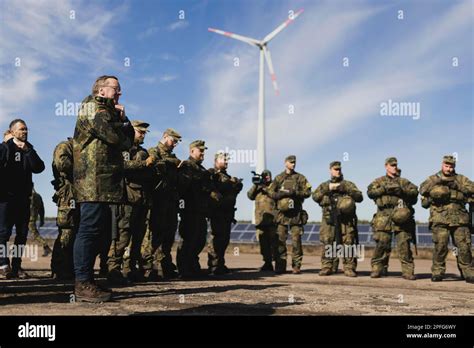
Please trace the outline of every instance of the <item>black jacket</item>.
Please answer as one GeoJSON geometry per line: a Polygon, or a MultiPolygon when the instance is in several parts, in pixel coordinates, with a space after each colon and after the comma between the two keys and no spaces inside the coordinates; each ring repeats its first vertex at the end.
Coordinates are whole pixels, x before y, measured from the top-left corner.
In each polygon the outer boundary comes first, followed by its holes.
{"type": "Polygon", "coordinates": [[[32,181],[32,173],[39,174],[45,169],[44,163],[38,155],[31,144],[27,142],[28,150],[24,151],[17,147],[12,138],[11,139],[5,143],[0,144],[0,201],[7,201],[13,198],[18,199],[28,198],[31,194],[33,184],[32,181]]]}

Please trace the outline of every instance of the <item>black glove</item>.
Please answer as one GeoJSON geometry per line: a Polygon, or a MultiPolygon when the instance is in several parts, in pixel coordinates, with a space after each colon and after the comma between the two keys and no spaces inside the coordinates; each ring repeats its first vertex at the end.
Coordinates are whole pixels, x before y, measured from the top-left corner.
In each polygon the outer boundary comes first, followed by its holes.
{"type": "Polygon", "coordinates": [[[390,186],[386,188],[388,194],[391,195],[400,196],[402,193],[402,188],[399,186],[390,186]]]}
{"type": "Polygon", "coordinates": [[[337,188],[336,191],[338,191],[340,193],[346,193],[347,191],[346,185],[342,182],[341,183],[337,188]]]}

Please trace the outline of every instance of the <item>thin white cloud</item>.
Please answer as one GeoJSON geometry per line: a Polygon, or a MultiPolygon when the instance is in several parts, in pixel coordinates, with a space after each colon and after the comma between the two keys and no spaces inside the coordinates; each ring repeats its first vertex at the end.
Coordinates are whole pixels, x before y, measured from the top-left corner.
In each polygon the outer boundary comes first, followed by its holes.
{"type": "Polygon", "coordinates": [[[148,38],[154,35],[158,32],[159,32],[159,27],[157,26],[150,26],[150,27],[145,30],[146,31],[140,32],[137,36],[137,37],[139,40],[143,40],[148,38]]]}
{"type": "Polygon", "coordinates": [[[163,82],[164,83],[172,81],[177,79],[178,77],[178,75],[162,75],[160,78],[160,82],[163,82]]]}
{"type": "Polygon", "coordinates": [[[185,20],[179,20],[175,22],[174,22],[167,26],[167,30],[170,31],[174,31],[187,28],[189,26],[189,22],[185,20]]]}
{"type": "Polygon", "coordinates": [[[94,74],[105,66],[110,67],[117,65],[112,58],[115,44],[104,35],[112,27],[115,21],[127,10],[127,6],[120,6],[111,11],[99,5],[75,1],[43,1],[23,0],[4,2],[2,17],[3,22],[0,26],[0,35],[2,39],[0,45],[0,64],[4,65],[7,72],[0,76],[0,123],[5,121],[20,107],[19,100],[10,97],[14,95],[23,95],[22,105],[33,102],[38,96],[39,83],[52,75],[60,76],[66,71],[75,67],[79,64],[86,64],[93,67],[97,71],[88,71],[94,74]],[[21,58],[22,63],[21,67],[14,68],[15,57],[21,58]]]}

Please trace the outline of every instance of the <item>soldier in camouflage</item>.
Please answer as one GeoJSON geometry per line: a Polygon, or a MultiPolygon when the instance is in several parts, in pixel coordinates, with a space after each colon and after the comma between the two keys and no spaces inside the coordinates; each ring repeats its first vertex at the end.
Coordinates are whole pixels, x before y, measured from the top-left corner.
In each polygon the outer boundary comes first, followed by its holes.
{"type": "Polygon", "coordinates": [[[269,196],[268,189],[272,181],[272,173],[268,170],[264,170],[261,174],[261,181],[253,184],[247,194],[248,198],[255,201],[255,222],[257,239],[260,246],[260,252],[263,257],[264,264],[260,267],[260,271],[274,271],[272,261],[277,259],[277,245],[276,222],[276,202],[269,196]]]}
{"type": "MultiPolygon", "coordinates": [[[[357,218],[355,206],[355,202],[360,203],[363,199],[362,193],[355,184],[350,181],[344,179],[341,169],[341,162],[335,161],[330,163],[330,169],[331,179],[319,185],[312,195],[313,200],[319,204],[322,208],[322,220],[320,228],[320,240],[323,245],[323,249],[321,257],[322,268],[319,275],[323,276],[332,274],[337,272],[339,259],[336,255],[332,255],[334,250],[333,243],[336,243],[336,224],[341,225],[338,228],[341,234],[341,240],[344,245],[353,246],[357,243],[357,218]],[[338,218],[336,219],[334,214],[337,214],[338,218]]],[[[352,253],[352,249],[343,249],[345,250],[351,250],[352,255],[345,255],[343,260],[345,276],[356,277],[357,257],[352,253]]]]}
{"type": "Polygon", "coordinates": [[[141,280],[141,276],[138,271],[137,267],[140,257],[140,250],[146,228],[146,219],[150,203],[150,189],[152,174],[152,169],[155,159],[151,156],[149,156],[147,150],[142,147],[149,124],[143,121],[135,120],[131,122],[135,133],[134,140],[134,144],[129,150],[122,153],[124,160],[124,171],[126,188],[127,200],[126,204],[121,204],[118,209],[118,216],[117,220],[118,230],[118,236],[117,240],[113,241],[108,254],[108,279],[111,283],[121,285],[126,284],[128,280],[135,281],[141,280]],[[130,242],[130,254],[129,269],[124,278],[121,269],[123,261],[123,255],[130,242]]]}
{"type": "Polygon", "coordinates": [[[121,93],[121,87],[117,78],[113,76],[101,76],[95,82],[92,89],[92,95],[86,97],[82,103],[76,124],[73,143],[73,160],[74,188],[77,202],[80,208],[80,221],[74,244],[75,292],[75,297],[77,301],[101,302],[110,300],[111,292],[98,287],[94,280],[94,272],[93,268],[99,242],[102,237],[108,234],[111,223],[110,212],[110,206],[125,203],[124,175],[124,159],[121,151],[127,151],[132,147],[134,139],[134,130],[125,114],[125,107],[118,103],[121,93]]]}
{"type": "Polygon", "coordinates": [[[207,233],[207,221],[206,219],[209,215],[209,206],[210,200],[219,201],[221,196],[217,191],[211,178],[211,173],[202,166],[204,158],[204,152],[207,148],[204,141],[200,140],[195,140],[190,145],[190,155],[188,160],[184,161],[180,167],[178,173],[178,189],[181,198],[179,204],[179,209],[180,219],[178,231],[182,239],[177,251],[177,264],[180,277],[185,278],[192,278],[202,276],[199,260],[199,255],[206,243],[207,233]]]}
{"type": "Polygon", "coordinates": [[[230,176],[227,172],[229,154],[220,152],[215,155],[214,168],[209,169],[216,188],[221,195],[221,200],[211,205],[211,213],[210,217],[211,231],[211,237],[208,247],[208,265],[210,274],[219,275],[226,274],[231,272],[225,264],[225,253],[230,241],[231,225],[235,221],[234,217],[236,209],[235,207],[237,196],[243,188],[242,179],[230,176]]]}
{"type": "Polygon", "coordinates": [[[79,217],[74,196],[73,177],[73,141],[71,137],[56,146],[53,155],[52,169],[54,178],[52,182],[55,192],[53,199],[58,208],[57,213],[56,223],[58,227],[58,235],[54,243],[51,263],[52,277],[61,280],[68,280],[74,278],[73,258],[73,248],[75,233],[78,223],[79,217]]]}
{"type": "MultiPolygon", "coordinates": [[[[175,130],[170,128],[164,131],[162,138],[156,146],[149,149],[149,153],[157,159],[155,166],[155,175],[152,187],[152,206],[150,215],[151,247],[145,248],[145,251],[149,250],[152,257],[146,252],[144,255],[144,260],[153,260],[153,273],[150,275],[153,280],[154,277],[170,279],[177,276],[177,268],[172,259],[171,250],[175,240],[176,233],[178,222],[177,216],[178,212],[178,169],[182,163],[176,156],[173,151],[181,140],[181,135],[175,130]]],[[[147,268],[146,272],[150,272],[151,266],[147,261],[144,266],[147,268]]]]}
{"type": "Polygon", "coordinates": [[[277,216],[276,220],[277,224],[278,245],[277,252],[278,255],[275,266],[275,272],[279,274],[286,272],[287,260],[287,250],[286,243],[288,235],[288,230],[291,231],[292,239],[292,269],[293,274],[300,274],[303,255],[301,237],[304,231],[303,226],[307,223],[308,215],[302,206],[304,200],[311,196],[311,186],[305,177],[294,170],[296,163],[296,156],[292,155],[285,158],[285,171],[276,176],[269,188],[269,196],[277,202],[277,216]]]}
{"type": "Polygon", "coordinates": [[[52,252],[48,244],[44,238],[40,234],[37,227],[37,220],[39,215],[40,221],[39,227],[44,226],[44,217],[45,213],[43,201],[41,196],[35,191],[33,186],[31,197],[29,225],[28,226],[29,231],[32,235],[32,239],[36,242],[43,247],[43,257],[47,256],[52,252]]]}
{"type": "Polygon", "coordinates": [[[414,262],[410,244],[414,237],[416,228],[413,205],[417,203],[418,190],[416,185],[398,175],[398,163],[396,157],[390,157],[385,160],[386,175],[375,179],[368,187],[367,195],[374,200],[377,206],[377,212],[372,219],[371,223],[373,235],[376,245],[371,263],[372,267],[371,278],[377,278],[381,277],[391,249],[392,234],[396,235],[398,252],[401,263],[402,273],[403,278],[409,280],[415,280],[414,269],[414,262]]]}
{"type": "Polygon", "coordinates": [[[443,157],[441,170],[437,173],[431,176],[420,185],[420,193],[422,197],[422,207],[430,209],[429,227],[432,232],[434,245],[432,271],[432,281],[436,282],[442,281],[446,270],[446,259],[448,251],[449,237],[451,236],[452,243],[455,247],[455,252],[458,267],[461,271],[461,275],[467,282],[474,283],[474,271],[472,263],[471,240],[471,234],[469,226],[469,214],[466,208],[466,204],[470,198],[474,196],[474,183],[464,176],[455,172],[456,159],[452,156],[448,155],[443,157]]]}

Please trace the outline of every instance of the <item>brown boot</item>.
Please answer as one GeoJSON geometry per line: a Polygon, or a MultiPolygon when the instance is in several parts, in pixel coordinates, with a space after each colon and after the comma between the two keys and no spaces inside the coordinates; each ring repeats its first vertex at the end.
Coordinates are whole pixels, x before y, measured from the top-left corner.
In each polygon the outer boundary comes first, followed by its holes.
{"type": "Polygon", "coordinates": [[[375,270],[371,272],[370,277],[373,278],[380,278],[381,276],[381,272],[377,271],[375,271],[375,270]]]}
{"type": "Polygon", "coordinates": [[[402,277],[407,280],[415,280],[417,279],[415,275],[413,274],[402,274],[402,277]]]}
{"type": "Polygon", "coordinates": [[[344,271],[345,276],[350,277],[357,277],[357,273],[353,270],[352,269],[348,269],[344,271]]]}
{"type": "Polygon", "coordinates": [[[300,267],[295,266],[294,268],[293,266],[292,274],[301,274],[301,272],[300,267]]]}
{"type": "Polygon", "coordinates": [[[319,275],[322,276],[328,276],[332,274],[333,274],[333,272],[331,268],[324,268],[320,270],[319,275]]]}
{"type": "Polygon", "coordinates": [[[76,301],[81,302],[91,302],[95,303],[106,302],[111,300],[112,293],[104,291],[101,289],[94,283],[90,281],[75,281],[75,287],[74,292],[76,301]]]}

